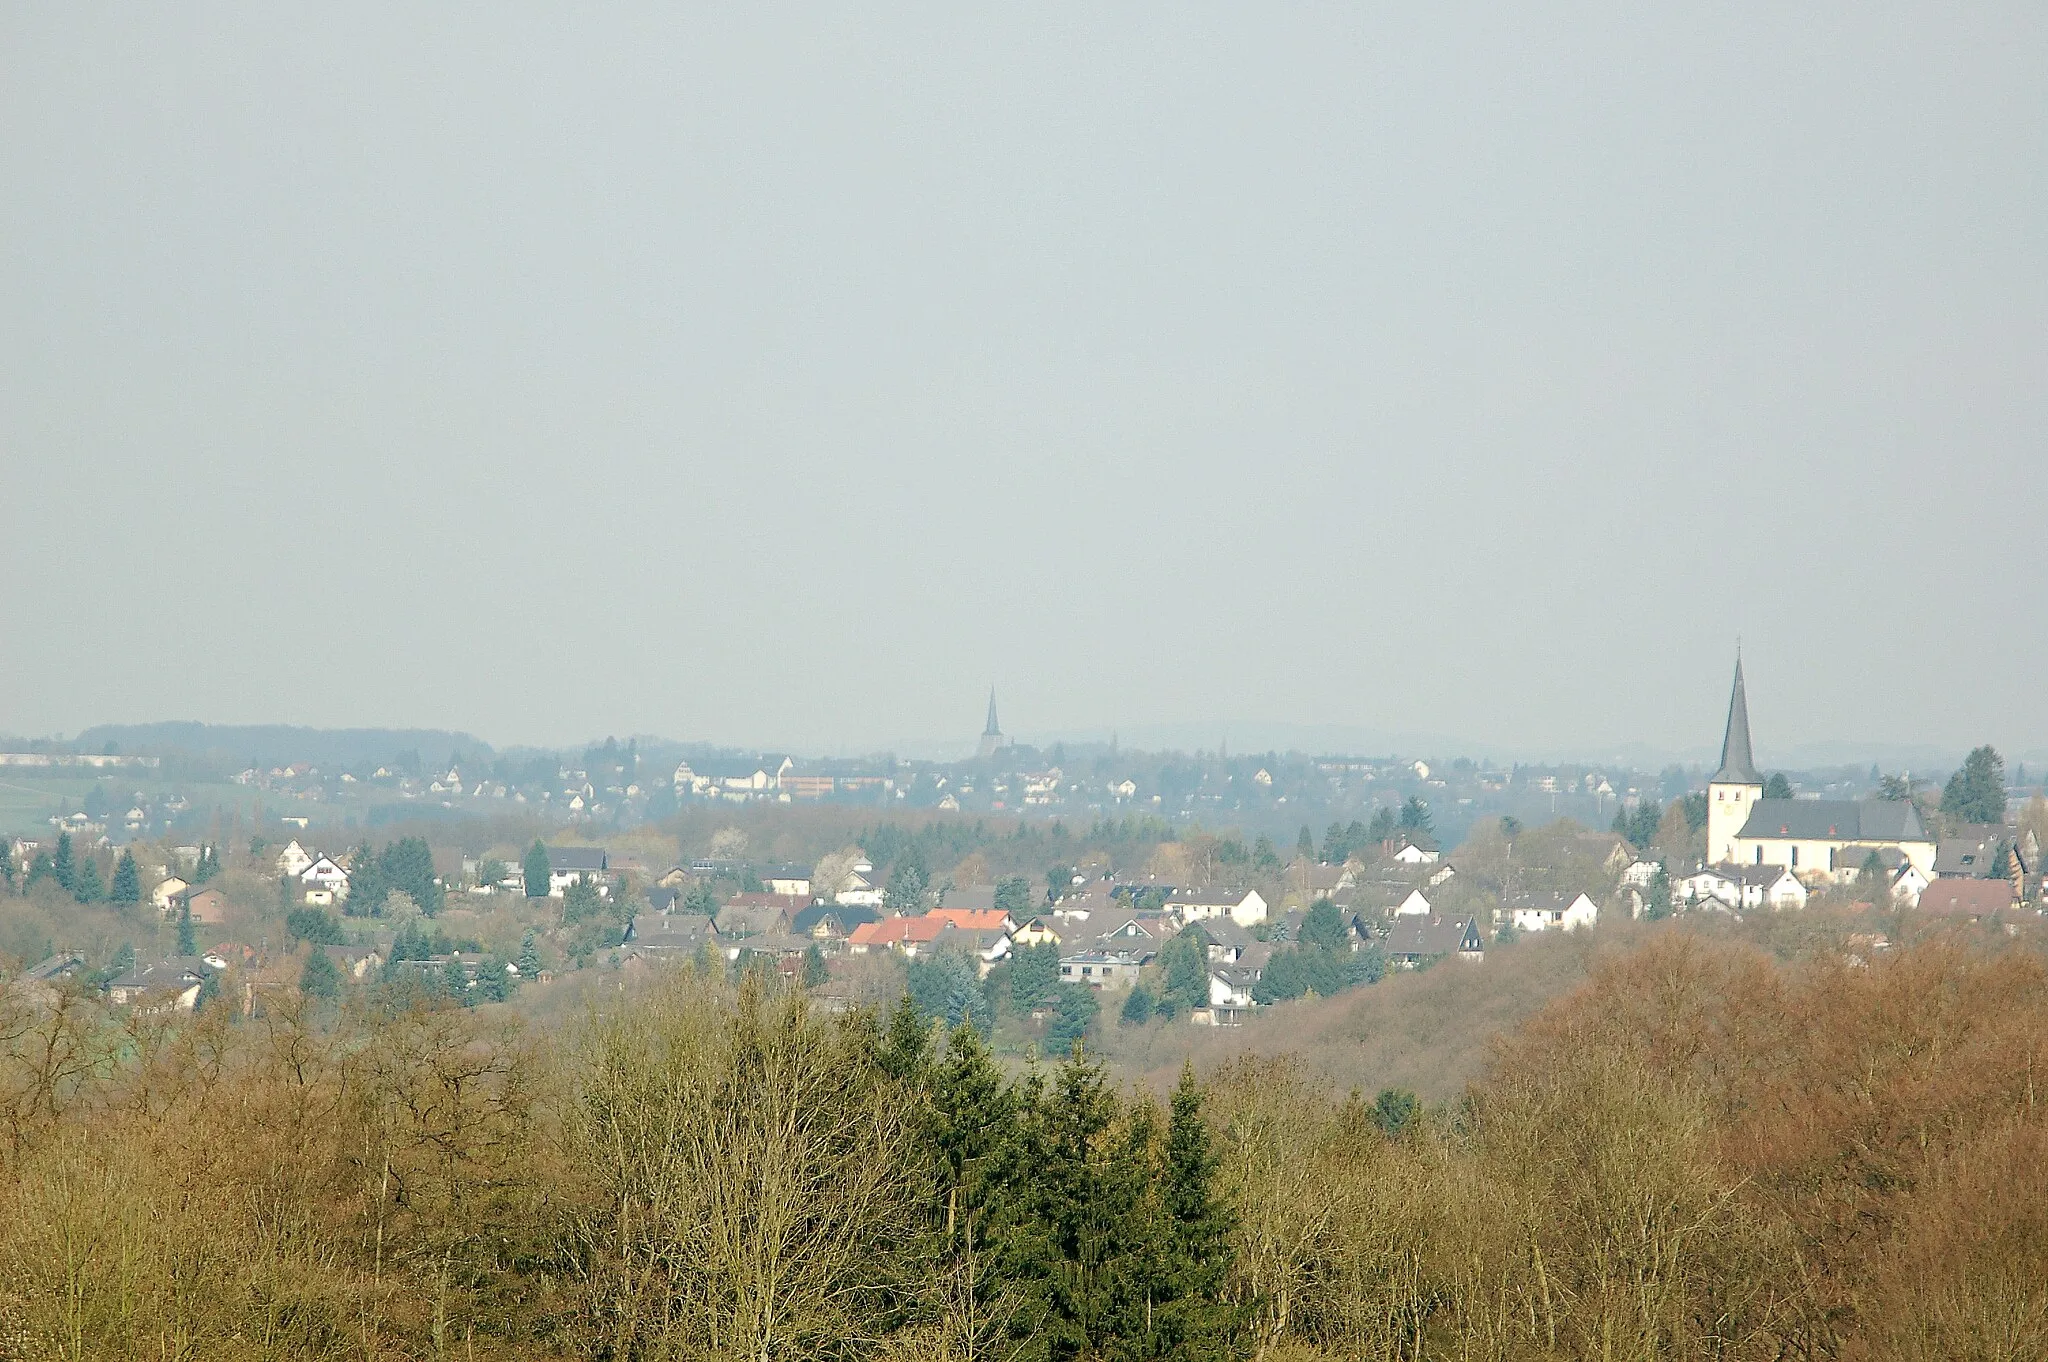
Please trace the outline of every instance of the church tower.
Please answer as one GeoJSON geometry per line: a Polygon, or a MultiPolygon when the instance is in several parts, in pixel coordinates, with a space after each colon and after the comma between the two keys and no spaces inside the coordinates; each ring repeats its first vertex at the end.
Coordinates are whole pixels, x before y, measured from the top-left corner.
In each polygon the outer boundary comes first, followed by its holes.
{"type": "Polygon", "coordinates": [[[980,739],[977,756],[982,759],[990,758],[1005,742],[998,723],[995,693],[991,687],[985,727],[980,739]]]}
{"type": "Polygon", "coordinates": [[[1734,841],[1763,792],[1765,782],[1754,767],[1742,664],[1738,654],[1719,770],[1710,777],[1708,788],[1707,834],[1707,862],[1714,865],[1735,860],[1734,841]]]}

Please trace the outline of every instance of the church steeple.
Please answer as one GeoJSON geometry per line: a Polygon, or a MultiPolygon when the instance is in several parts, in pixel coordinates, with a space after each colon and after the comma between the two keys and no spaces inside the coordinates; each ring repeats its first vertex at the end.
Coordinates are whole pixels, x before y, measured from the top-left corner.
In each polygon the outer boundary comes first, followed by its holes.
{"type": "Polygon", "coordinates": [[[1740,784],[1761,786],[1765,782],[1754,766],[1741,657],[1738,653],[1719,769],[1710,779],[1710,784],[1740,784]]]}
{"type": "Polygon", "coordinates": [[[978,746],[978,757],[988,758],[1004,745],[1004,739],[999,726],[994,688],[991,686],[985,727],[978,746]]]}

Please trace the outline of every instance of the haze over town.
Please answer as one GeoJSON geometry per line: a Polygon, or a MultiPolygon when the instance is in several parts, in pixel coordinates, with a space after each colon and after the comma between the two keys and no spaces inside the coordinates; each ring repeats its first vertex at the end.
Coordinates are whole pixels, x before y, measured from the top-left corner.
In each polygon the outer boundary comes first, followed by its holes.
{"type": "Polygon", "coordinates": [[[2039,4],[1282,7],[403,5],[0,8],[0,995],[0,1357],[231,1362],[1500,1362],[2048,1358],[2048,631],[2041,628],[2048,441],[2048,8],[2039,4]]]}
{"type": "Polygon", "coordinates": [[[2048,744],[2030,709],[2048,647],[2028,618],[2048,472],[2048,278],[2040,252],[2048,142],[2040,10],[1710,8],[1564,20],[1447,5],[1406,13],[867,13],[830,20],[624,8],[563,23],[543,10],[150,13],[114,26],[70,7],[0,15],[12,77],[0,90],[0,442],[11,476],[0,546],[15,597],[85,606],[89,622],[0,630],[0,729],[37,736],[158,719],[469,729],[500,745],[571,745],[608,732],[818,752],[933,750],[968,733],[991,681],[1029,737],[1340,750],[1450,746],[1470,756],[1701,758],[1737,635],[1773,693],[1772,743],[1962,750],[1986,740],[2017,756],[2048,744]]]}

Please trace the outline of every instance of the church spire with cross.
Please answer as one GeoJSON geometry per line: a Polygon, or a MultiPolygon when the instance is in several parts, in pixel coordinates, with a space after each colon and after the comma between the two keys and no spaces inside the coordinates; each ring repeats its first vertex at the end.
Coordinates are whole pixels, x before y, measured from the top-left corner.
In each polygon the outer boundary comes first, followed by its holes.
{"type": "Polygon", "coordinates": [[[1005,744],[998,720],[995,692],[993,686],[990,690],[985,728],[981,736],[978,751],[978,757],[987,758],[1005,744]]]}

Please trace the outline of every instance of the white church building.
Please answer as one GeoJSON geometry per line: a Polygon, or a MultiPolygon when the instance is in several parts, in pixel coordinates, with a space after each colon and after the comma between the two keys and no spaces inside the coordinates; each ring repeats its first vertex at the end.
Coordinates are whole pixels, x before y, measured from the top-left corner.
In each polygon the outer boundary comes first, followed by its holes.
{"type": "Polygon", "coordinates": [[[1931,875],[1937,845],[1911,800],[1764,799],[1765,782],[1753,761],[1742,663],[1738,656],[1719,770],[1708,780],[1708,864],[1782,866],[1807,883],[1846,882],[1860,872],[1871,854],[1894,849],[1924,875],[1931,875]]]}

